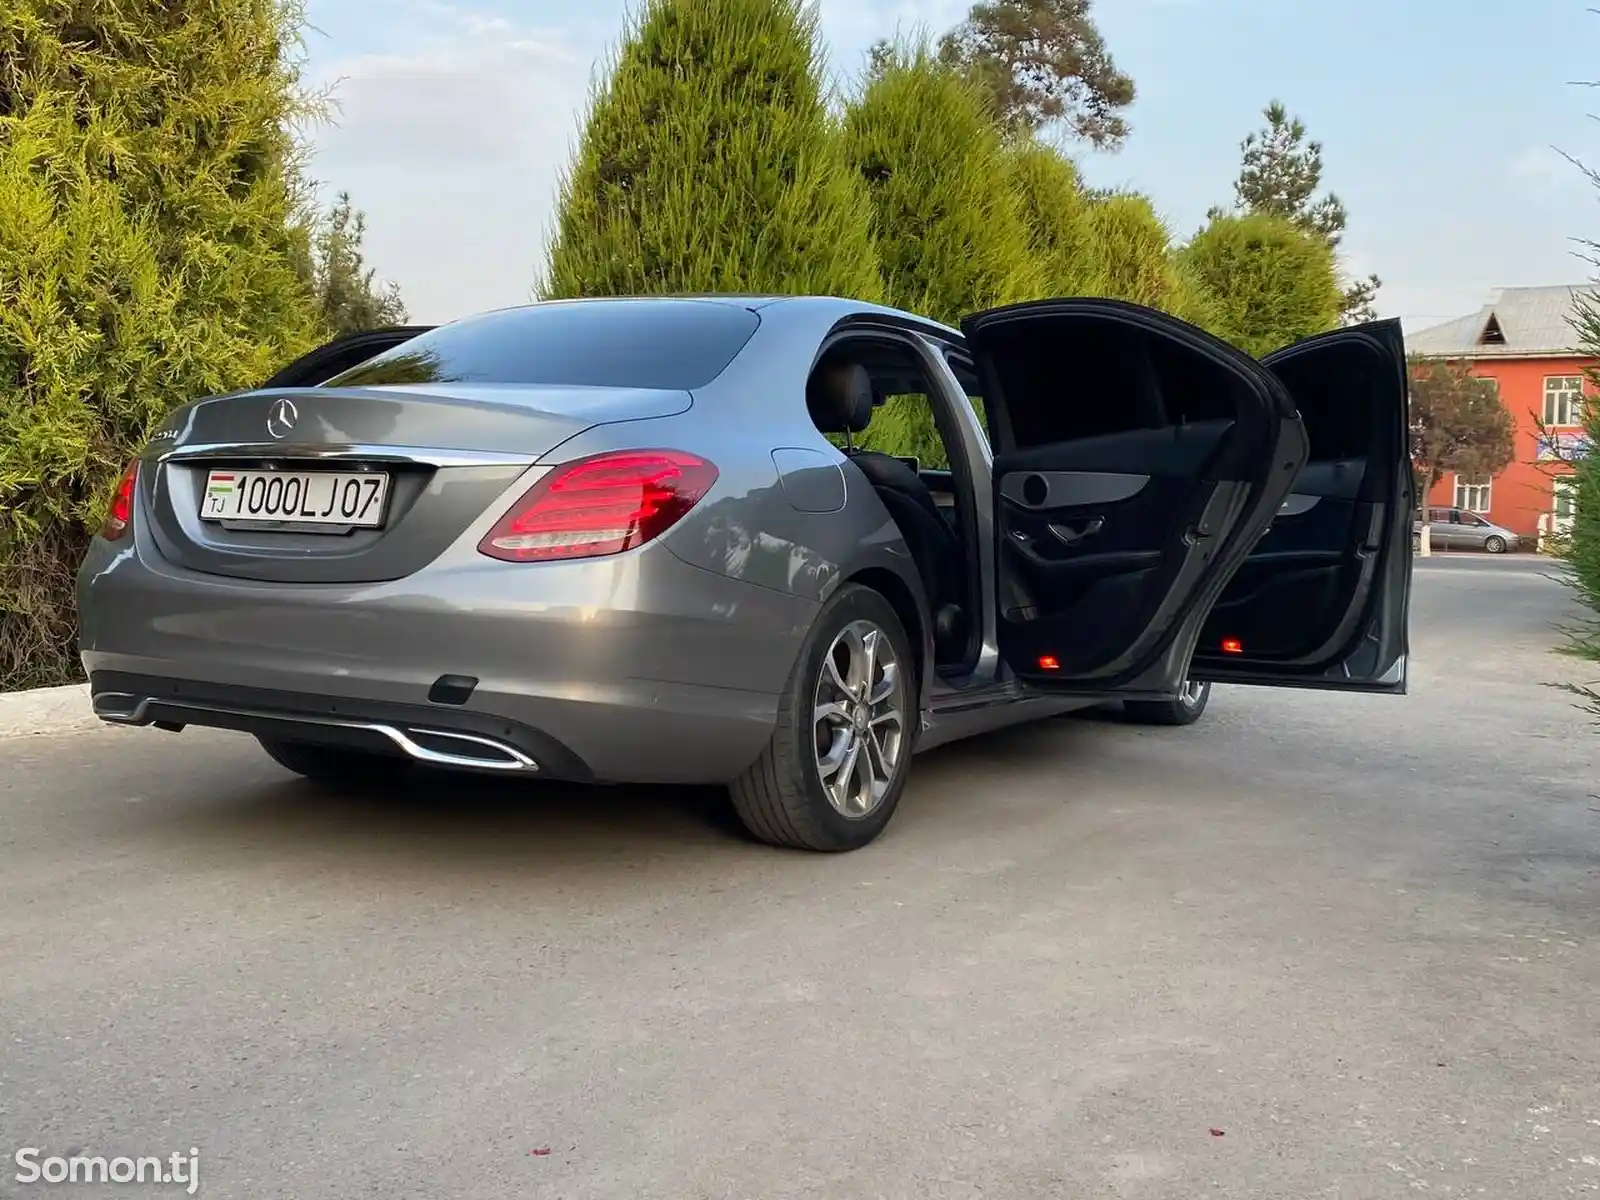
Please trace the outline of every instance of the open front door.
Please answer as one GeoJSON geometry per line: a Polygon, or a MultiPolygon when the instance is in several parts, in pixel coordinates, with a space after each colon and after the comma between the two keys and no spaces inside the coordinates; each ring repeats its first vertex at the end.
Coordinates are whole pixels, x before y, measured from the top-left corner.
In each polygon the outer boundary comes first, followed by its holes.
{"type": "Polygon", "coordinates": [[[258,387],[263,389],[274,388],[315,386],[350,368],[402,343],[431,330],[433,326],[393,326],[344,335],[320,346],[286,365],[258,387]]]}
{"type": "Polygon", "coordinates": [[[1400,321],[1388,320],[1327,333],[1271,354],[1262,360],[1295,399],[1309,438],[1309,459],[1273,521],[1212,610],[1192,660],[1193,679],[1339,690],[1405,692],[1414,495],[1409,451],[1408,386],[1400,321]]]}
{"type": "Polygon", "coordinates": [[[994,448],[997,626],[1000,657],[1032,689],[1075,695],[1162,698],[1178,695],[1206,614],[1283,501],[1307,454],[1305,435],[1292,399],[1273,374],[1248,356],[1188,324],[1140,306],[1103,299],[1037,301],[982,313],[962,323],[984,386],[984,401],[994,448]]]}

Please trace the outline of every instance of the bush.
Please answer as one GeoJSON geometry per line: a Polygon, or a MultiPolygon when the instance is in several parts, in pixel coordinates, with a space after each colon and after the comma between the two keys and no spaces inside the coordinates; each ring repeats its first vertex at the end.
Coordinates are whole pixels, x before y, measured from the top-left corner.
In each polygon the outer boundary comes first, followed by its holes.
{"type": "Polygon", "coordinates": [[[297,14],[268,0],[197,0],[181,7],[112,0],[91,6],[13,0],[0,27],[0,689],[59,683],[77,677],[73,577],[113,481],[172,404],[252,384],[315,341],[316,329],[307,290],[297,268],[305,253],[301,175],[287,120],[303,107],[289,50],[297,14]]]}
{"type": "Polygon", "coordinates": [[[1324,237],[1298,229],[1286,219],[1263,214],[1217,215],[1194,238],[1181,254],[1181,262],[1211,297],[1214,333],[1257,356],[1337,326],[1343,301],[1333,249],[1324,237]]]}
{"type": "Polygon", "coordinates": [[[1057,296],[1101,296],[1144,303],[1209,330],[1217,325],[1218,309],[1204,282],[1168,244],[1168,233],[1148,199],[1135,193],[1111,193],[1091,199],[1082,187],[1074,164],[1051,148],[1029,139],[1014,143],[1008,156],[1012,185],[1018,193],[1029,234],[1030,251],[1045,270],[1046,294],[1057,296]]]}
{"type": "Polygon", "coordinates": [[[1134,193],[1114,193],[1097,199],[1089,206],[1089,224],[1093,254],[1084,294],[1119,299],[1165,310],[1178,298],[1179,284],[1172,259],[1169,232],[1147,197],[1134,193]]]}
{"type": "Polygon", "coordinates": [[[819,83],[822,65],[814,13],[794,0],[650,0],[618,54],[609,79],[593,99],[576,159],[562,181],[547,274],[538,289],[545,297],[696,292],[817,293],[876,300],[883,294],[869,228],[870,208],[859,178],[848,168],[819,83]]]}
{"type": "Polygon", "coordinates": [[[1174,251],[1169,258],[1170,277],[1168,294],[1164,307],[1166,311],[1179,318],[1219,336],[1226,337],[1222,307],[1218,298],[1182,251],[1174,251]]]}

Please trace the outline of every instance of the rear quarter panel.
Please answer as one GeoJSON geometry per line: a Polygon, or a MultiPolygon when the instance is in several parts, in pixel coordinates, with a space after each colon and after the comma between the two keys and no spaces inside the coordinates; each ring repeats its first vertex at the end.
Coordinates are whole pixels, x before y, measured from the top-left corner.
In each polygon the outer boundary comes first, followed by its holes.
{"type": "MultiPolygon", "coordinates": [[[[712,492],[662,540],[674,554],[695,567],[731,580],[797,597],[819,606],[846,581],[872,571],[892,574],[920,608],[924,653],[931,651],[923,589],[905,540],[864,476],[814,427],[805,404],[805,382],[825,337],[852,309],[818,301],[780,302],[762,310],[762,325],[737,358],[712,383],[694,392],[692,408],[680,415],[607,424],[579,434],[544,459],[562,461],[627,447],[663,447],[689,451],[713,461],[720,473],[712,492]],[[772,451],[787,447],[814,451],[843,473],[846,503],[836,512],[801,512],[784,492],[772,451]]],[[[796,651],[805,630],[793,640],[796,651]]]]}

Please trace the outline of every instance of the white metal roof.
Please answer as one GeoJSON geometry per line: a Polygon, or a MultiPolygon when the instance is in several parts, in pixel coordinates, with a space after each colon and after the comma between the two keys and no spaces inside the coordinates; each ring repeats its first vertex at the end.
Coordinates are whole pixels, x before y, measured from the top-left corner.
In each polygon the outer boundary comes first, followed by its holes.
{"type": "Polygon", "coordinates": [[[1572,325],[1574,302],[1579,293],[1594,293],[1591,284],[1530,287],[1501,288],[1487,304],[1477,312],[1406,336],[1407,351],[1429,357],[1504,358],[1568,355],[1575,353],[1577,338],[1572,325]]]}

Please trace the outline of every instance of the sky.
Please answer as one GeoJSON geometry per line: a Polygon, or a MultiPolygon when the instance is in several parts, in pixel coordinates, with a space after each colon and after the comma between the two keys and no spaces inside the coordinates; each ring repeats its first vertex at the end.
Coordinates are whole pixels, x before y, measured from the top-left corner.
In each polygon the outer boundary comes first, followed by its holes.
{"type": "MultiPolygon", "coordinates": [[[[1497,287],[1580,282],[1594,275],[1580,241],[1600,238],[1600,194],[1565,155],[1600,167],[1600,88],[1578,84],[1600,74],[1600,17],[1582,0],[1522,0],[1520,7],[1479,0],[1347,0],[1338,6],[1295,0],[1095,0],[1093,12],[1115,60],[1138,86],[1127,144],[1114,154],[1067,146],[1091,185],[1127,185],[1150,195],[1180,241],[1194,233],[1213,204],[1230,202],[1243,135],[1260,126],[1263,106],[1281,99],[1324,147],[1324,185],[1345,200],[1351,218],[1342,248],[1347,271],[1383,277],[1377,307],[1413,330],[1475,312],[1497,287]]],[[[627,0],[310,0],[305,75],[336,102],[330,122],[311,129],[313,173],[327,193],[345,189],[368,215],[367,263],[399,284],[414,320],[432,322],[527,300],[541,269],[559,176],[572,155],[591,90],[635,9],[627,0]]],[[[960,0],[820,0],[821,22],[835,84],[847,91],[877,38],[951,27],[966,11],[960,0]]]]}

